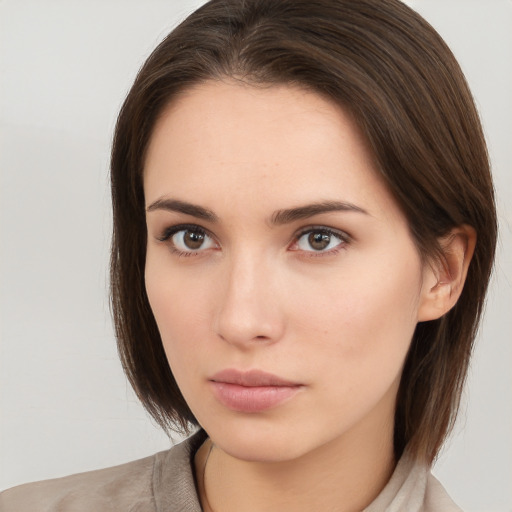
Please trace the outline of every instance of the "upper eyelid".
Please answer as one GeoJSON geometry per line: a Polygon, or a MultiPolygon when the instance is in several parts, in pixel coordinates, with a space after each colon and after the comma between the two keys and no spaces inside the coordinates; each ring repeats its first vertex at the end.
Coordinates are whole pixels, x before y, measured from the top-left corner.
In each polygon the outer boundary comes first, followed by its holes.
{"type": "Polygon", "coordinates": [[[215,239],[214,235],[210,231],[203,227],[199,225],[195,224],[191,224],[185,223],[186,224],[181,224],[165,227],[162,231],[160,235],[156,236],[157,239],[161,241],[166,241],[175,234],[181,231],[194,230],[202,232],[214,239],[215,239]]]}
{"type": "Polygon", "coordinates": [[[344,230],[323,225],[312,225],[314,226],[309,226],[302,228],[296,232],[293,236],[296,240],[305,234],[315,231],[323,231],[333,235],[338,236],[342,239],[346,241],[351,240],[352,236],[344,230]]]}

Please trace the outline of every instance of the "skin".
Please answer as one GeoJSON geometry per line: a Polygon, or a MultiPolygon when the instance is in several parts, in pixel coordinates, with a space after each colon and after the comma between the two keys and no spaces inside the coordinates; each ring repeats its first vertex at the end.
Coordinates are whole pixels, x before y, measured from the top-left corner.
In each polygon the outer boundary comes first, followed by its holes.
{"type": "MultiPolygon", "coordinates": [[[[352,511],[363,509],[378,495],[394,470],[393,423],[396,395],[404,361],[417,322],[441,316],[459,296],[453,286],[441,286],[440,271],[422,263],[402,213],[377,173],[363,137],[347,112],[317,94],[286,86],[261,88],[227,81],[208,82],[185,92],[164,111],[152,135],[145,162],[144,179],[148,231],[146,287],[171,369],[189,406],[214,443],[202,480],[209,445],[202,446],[195,459],[203,508],[218,511],[323,510],[352,511]],[[280,405],[257,413],[233,411],[218,401],[211,389],[210,376],[226,368],[263,370],[301,385],[299,391],[280,405]],[[278,211],[333,201],[348,203],[352,210],[310,212],[303,218],[274,220],[278,211]],[[164,239],[170,228],[184,224],[198,226],[190,228],[193,236],[203,236],[192,249],[183,243],[183,231],[164,239]],[[211,219],[199,218],[197,210],[177,211],[172,199],[209,210],[211,219]],[[316,250],[309,244],[311,231],[329,242],[326,249],[316,250]]],[[[464,237],[457,237],[449,269],[463,280],[464,268],[458,263],[468,252],[464,237]]]]}

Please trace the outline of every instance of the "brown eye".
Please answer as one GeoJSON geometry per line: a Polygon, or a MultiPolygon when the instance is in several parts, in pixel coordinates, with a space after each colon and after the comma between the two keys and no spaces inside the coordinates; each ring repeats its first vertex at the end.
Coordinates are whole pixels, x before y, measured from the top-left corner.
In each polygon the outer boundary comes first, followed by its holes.
{"type": "Polygon", "coordinates": [[[170,240],[174,249],[179,252],[193,254],[217,247],[217,245],[213,238],[200,228],[190,227],[184,227],[181,229],[175,230],[170,236],[161,238],[161,241],[170,240]]]}
{"type": "Polygon", "coordinates": [[[323,250],[329,246],[331,239],[331,235],[326,233],[316,232],[311,232],[308,237],[308,242],[311,248],[317,251],[323,250]]]}
{"type": "Polygon", "coordinates": [[[348,239],[348,236],[342,232],[334,231],[328,228],[313,228],[303,232],[299,235],[295,246],[295,250],[313,253],[326,253],[346,243],[348,239]]]}
{"type": "Polygon", "coordinates": [[[187,248],[192,250],[196,250],[200,249],[205,239],[205,234],[188,230],[184,232],[183,239],[183,243],[187,248]]]}

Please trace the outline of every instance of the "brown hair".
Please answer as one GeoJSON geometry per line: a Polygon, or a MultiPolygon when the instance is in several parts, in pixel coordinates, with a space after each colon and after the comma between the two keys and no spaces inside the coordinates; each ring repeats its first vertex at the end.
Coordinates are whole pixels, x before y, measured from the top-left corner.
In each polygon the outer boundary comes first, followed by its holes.
{"type": "Polygon", "coordinates": [[[434,29],[414,11],[396,0],[212,0],[197,10],[164,39],[142,67],[124,103],[117,122],[112,153],[111,168],[114,226],[111,266],[112,303],[119,350],[126,374],[145,407],[163,428],[186,426],[197,423],[181,394],[171,373],[145,291],[144,272],[147,239],[142,176],[145,152],[158,116],[179,92],[201,82],[233,77],[255,85],[293,84],[322,94],[351,112],[366,136],[379,170],[407,218],[414,239],[421,254],[433,257],[440,255],[439,239],[457,225],[468,224],[477,231],[477,244],[462,294],[456,306],[439,320],[424,322],[417,326],[403,372],[395,416],[395,452],[398,457],[407,445],[412,456],[432,463],[455,419],[493,262],[496,239],[496,217],[488,157],[479,118],[464,76],[452,53],[434,29]]]}

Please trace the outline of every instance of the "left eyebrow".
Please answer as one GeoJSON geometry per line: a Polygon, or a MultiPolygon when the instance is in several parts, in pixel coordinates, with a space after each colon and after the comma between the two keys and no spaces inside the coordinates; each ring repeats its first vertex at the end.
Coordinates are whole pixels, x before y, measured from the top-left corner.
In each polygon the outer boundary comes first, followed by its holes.
{"type": "Polygon", "coordinates": [[[279,210],[274,213],[271,218],[271,223],[274,225],[281,225],[290,223],[298,220],[302,220],[318,214],[333,212],[354,212],[369,215],[367,211],[362,208],[350,203],[335,201],[325,201],[311,204],[289,209],[279,210]]]}
{"type": "Polygon", "coordinates": [[[161,210],[178,212],[198,218],[202,220],[208,221],[213,223],[218,221],[218,218],[216,214],[209,210],[200,206],[192,204],[187,202],[174,199],[160,198],[146,208],[147,213],[157,210],[161,210]]]}

